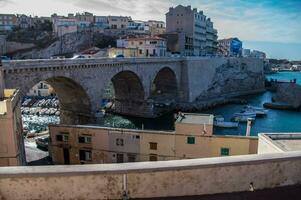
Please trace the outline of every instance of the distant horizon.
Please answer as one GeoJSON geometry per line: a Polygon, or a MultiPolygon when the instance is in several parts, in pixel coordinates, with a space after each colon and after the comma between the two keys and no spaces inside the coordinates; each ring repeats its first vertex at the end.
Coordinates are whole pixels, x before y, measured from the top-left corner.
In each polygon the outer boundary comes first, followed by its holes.
{"type": "Polygon", "coordinates": [[[180,4],[185,6],[189,5],[203,11],[206,16],[212,19],[214,26],[218,31],[219,39],[233,37],[237,37],[244,42],[244,48],[248,48],[263,51],[267,54],[269,58],[295,60],[301,60],[301,30],[300,26],[301,16],[301,1],[289,0],[284,1],[280,0],[255,0],[245,1],[241,0],[221,1],[199,0],[166,0],[164,1],[158,0],[147,1],[141,0],[45,0],[41,1],[37,0],[28,0],[24,1],[18,0],[0,0],[1,13],[22,14],[37,16],[50,16],[55,13],[66,16],[69,13],[75,13],[90,12],[95,15],[102,16],[115,15],[130,16],[135,20],[156,20],[165,21],[165,15],[168,11],[169,7],[174,7],[180,4]]]}

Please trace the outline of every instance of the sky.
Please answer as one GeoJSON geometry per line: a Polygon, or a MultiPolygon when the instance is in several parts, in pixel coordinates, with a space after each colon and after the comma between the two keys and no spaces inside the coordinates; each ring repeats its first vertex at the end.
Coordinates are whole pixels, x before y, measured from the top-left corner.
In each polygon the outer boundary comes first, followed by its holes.
{"type": "Polygon", "coordinates": [[[185,5],[190,5],[204,11],[204,15],[211,18],[218,33],[219,39],[231,37],[237,37],[244,42],[244,48],[248,48],[265,51],[270,58],[286,58],[292,60],[301,60],[301,0],[0,0],[0,13],[8,13],[33,15],[42,16],[49,16],[54,13],[65,15],[72,13],[88,11],[96,15],[119,15],[132,16],[133,19],[146,20],[152,19],[165,21],[165,15],[169,7],[174,7],[179,4],[185,5]]]}

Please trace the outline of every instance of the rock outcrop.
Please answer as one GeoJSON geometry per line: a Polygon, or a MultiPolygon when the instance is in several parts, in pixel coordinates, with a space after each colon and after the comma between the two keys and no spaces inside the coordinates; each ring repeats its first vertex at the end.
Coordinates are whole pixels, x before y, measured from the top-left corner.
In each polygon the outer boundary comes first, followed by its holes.
{"type": "Polygon", "coordinates": [[[296,109],[300,108],[301,106],[301,86],[295,83],[279,83],[277,86],[277,90],[275,95],[273,96],[273,100],[276,102],[285,103],[296,109]]]}

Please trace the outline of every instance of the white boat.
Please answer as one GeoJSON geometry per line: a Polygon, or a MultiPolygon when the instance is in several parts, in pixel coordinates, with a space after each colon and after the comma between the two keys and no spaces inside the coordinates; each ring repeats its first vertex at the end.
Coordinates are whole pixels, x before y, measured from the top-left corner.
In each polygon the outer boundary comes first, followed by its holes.
{"type": "Polygon", "coordinates": [[[238,128],[239,124],[238,122],[225,122],[223,117],[215,117],[214,124],[214,126],[222,128],[238,128]]]}
{"type": "Polygon", "coordinates": [[[245,117],[254,118],[256,117],[256,113],[253,111],[243,111],[239,113],[235,113],[234,116],[234,117],[239,116],[245,117]]]}
{"type": "Polygon", "coordinates": [[[255,117],[243,116],[234,116],[232,119],[232,121],[237,122],[247,122],[248,120],[255,121],[255,117]]]}
{"type": "Polygon", "coordinates": [[[267,115],[268,111],[268,110],[263,108],[252,106],[246,106],[244,109],[245,112],[252,112],[256,113],[256,116],[262,116],[267,115]]]}

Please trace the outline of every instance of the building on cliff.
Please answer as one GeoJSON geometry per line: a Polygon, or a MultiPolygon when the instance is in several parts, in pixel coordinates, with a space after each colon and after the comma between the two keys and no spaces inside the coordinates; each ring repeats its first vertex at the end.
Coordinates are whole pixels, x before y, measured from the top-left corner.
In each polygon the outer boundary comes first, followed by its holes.
{"type": "Polygon", "coordinates": [[[57,164],[73,164],[112,163],[135,162],[144,161],[174,160],[236,155],[253,154],[257,154],[257,137],[219,136],[213,134],[213,115],[187,114],[183,114],[177,118],[174,132],[120,129],[88,126],[80,126],[50,125],[50,132],[51,142],[50,150],[53,161],[57,164]]]}
{"type": "MultiPolygon", "coordinates": [[[[183,37],[178,37],[182,40],[186,40],[186,38],[192,38],[192,47],[185,46],[185,50],[186,49],[192,48],[193,56],[197,56],[212,55],[216,54],[217,48],[217,30],[213,28],[213,23],[210,18],[208,18],[204,15],[203,11],[199,11],[195,8],[191,10],[191,6],[185,7],[181,5],[176,6],[178,7],[173,8],[173,7],[169,8],[169,12],[166,15],[166,33],[177,33],[186,35],[183,37]]],[[[185,43],[184,41],[179,41],[179,45],[185,43]]],[[[186,53],[181,53],[182,55],[186,53]]],[[[183,51],[183,49],[180,50],[183,51]]]]}

